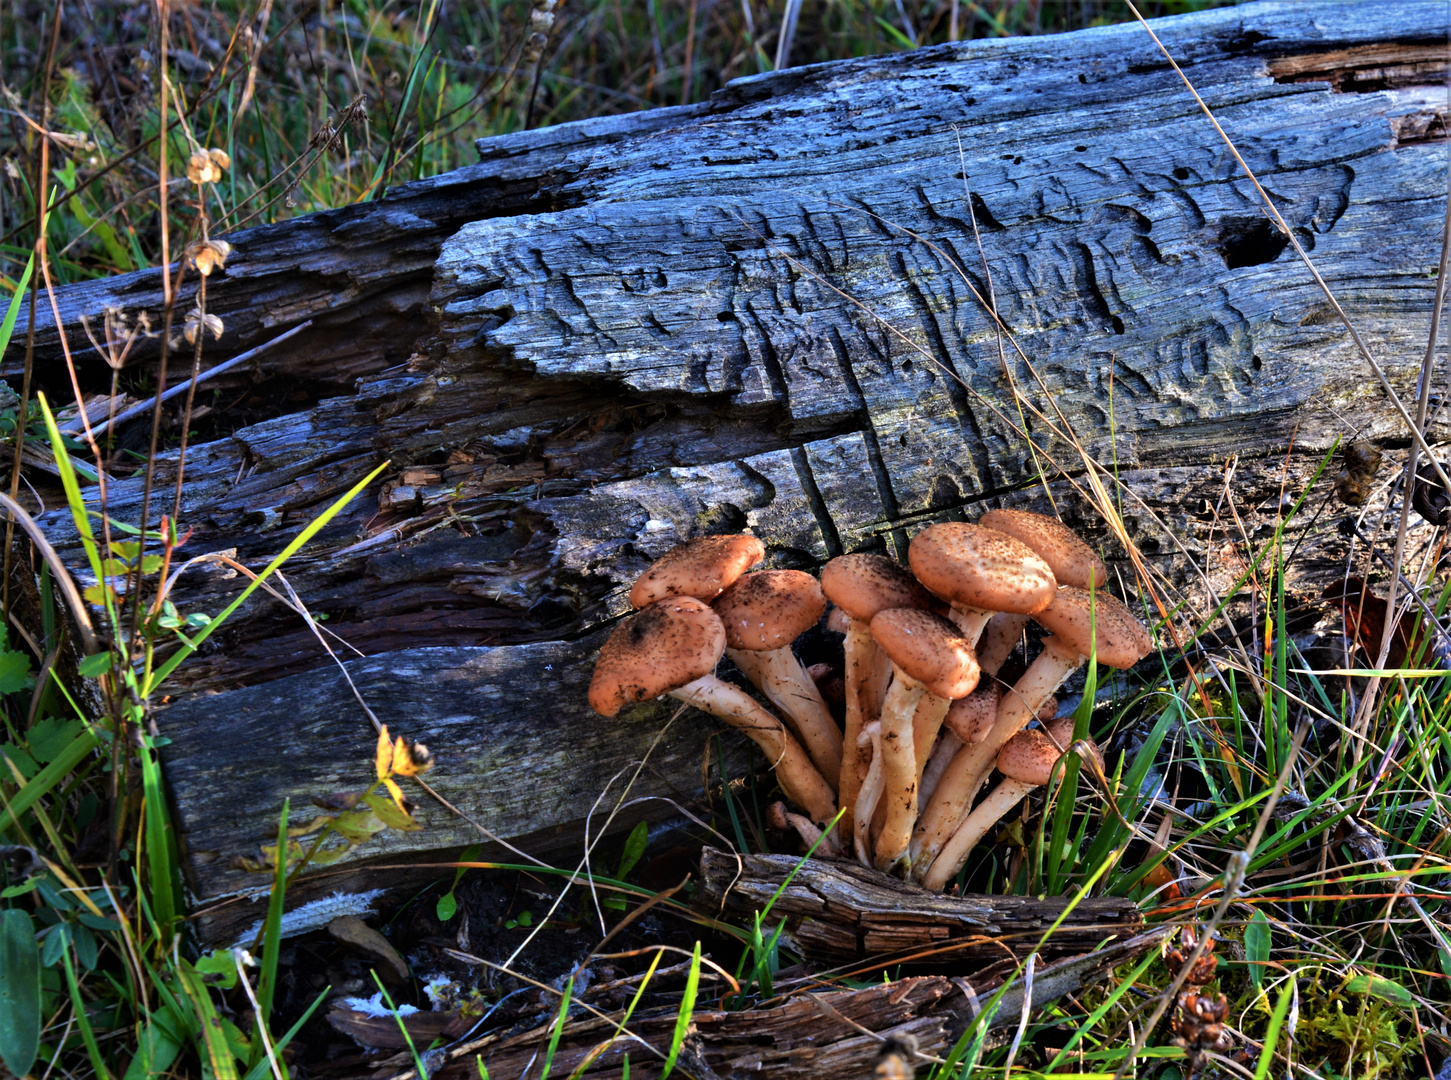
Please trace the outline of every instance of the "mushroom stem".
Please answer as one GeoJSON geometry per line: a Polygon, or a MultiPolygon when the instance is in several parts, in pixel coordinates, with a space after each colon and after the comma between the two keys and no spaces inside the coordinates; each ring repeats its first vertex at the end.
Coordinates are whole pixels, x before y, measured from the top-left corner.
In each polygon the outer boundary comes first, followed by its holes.
{"type": "Polygon", "coordinates": [[[1019,642],[1030,616],[1018,613],[1004,612],[995,614],[988,623],[981,640],[981,646],[977,651],[979,665],[985,674],[996,675],[1019,642]]]}
{"type": "Polygon", "coordinates": [[[906,854],[917,815],[917,771],[915,758],[913,718],[919,701],[925,692],[924,686],[894,664],[894,679],[882,709],[880,751],[883,769],[883,790],[881,798],[885,806],[885,817],[874,851],[873,864],[879,871],[888,872],[906,854]]]}
{"type": "Polygon", "coordinates": [[[1006,777],[971,813],[952,835],[922,879],[922,886],[927,890],[941,892],[960,870],[972,850],[990,829],[1029,792],[1038,786],[1006,777]]]}
{"type": "Polygon", "coordinates": [[[841,853],[833,837],[827,835],[811,821],[802,815],[787,811],[782,803],[772,803],[768,811],[768,821],[774,827],[795,832],[803,845],[803,850],[809,852],[819,858],[837,858],[841,853]]]}
{"type": "Polygon", "coordinates": [[[976,794],[1003,745],[1035,716],[1038,706],[1057,689],[1084,660],[1083,656],[1052,636],[1045,640],[1043,651],[1013,688],[1005,691],[992,728],[984,742],[965,746],[955,756],[939,781],[931,801],[921,815],[912,840],[912,875],[921,881],[946,843],[967,815],[976,794]]]}
{"type": "Polygon", "coordinates": [[[968,643],[975,648],[994,613],[980,608],[960,604],[953,602],[951,606],[948,618],[957,626],[968,643]]]}
{"type": "Polygon", "coordinates": [[[712,675],[706,675],[669,692],[674,697],[723,720],[728,724],[741,730],[761,747],[772,764],[782,789],[790,800],[805,810],[810,818],[819,823],[832,821],[836,813],[835,793],[814,766],[801,744],[788,732],[777,718],[759,705],[741,689],[712,675]]]}
{"type": "Polygon", "coordinates": [[[883,769],[880,751],[881,725],[879,720],[875,720],[863,727],[858,739],[858,746],[864,748],[869,756],[870,764],[861,783],[857,798],[853,837],[855,851],[859,862],[865,866],[871,866],[870,837],[871,821],[883,790],[883,769]]]}
{"type": "Polygon", "coordinates": [[[870,763],[871,743],[861,744],[860,737],[865,726],[876,719],[876,713],[865,708],[865,690],[868,672],[875,667],[877,648],[870,634],[868,622],[848,617],[848,628],[845,639],[845,726],[839,782],[840,803],[843,813],[840,826],[844,837],[855,836],[855,811],[863,781],[870,763]]]}
{"type": "Polygon", "coordinates": [[[942,776],[953,758],[964,744],[962,739],[949,728],[944,728],[936,747],[933,751],[919,783],[919,806],[929,804],[942,776]]]}
{"type": "Polygon", "coordinates": [[[726,654],[784,715],[789,726],[804,745],[818,771],[825,777],[839,777],[842,760],[842,737],[816,685],[792,650],[787,647],[769,650],[726,649],[726,654]]]}
{"type": "Polygon", "coordinates": [[[920,793],[924,773],[946,716],[952,704],[951,700],[925,691],[916,707],[913,717],[914,757],[916,763],[919,794],[919,802],[922,797],[920,793]]]}

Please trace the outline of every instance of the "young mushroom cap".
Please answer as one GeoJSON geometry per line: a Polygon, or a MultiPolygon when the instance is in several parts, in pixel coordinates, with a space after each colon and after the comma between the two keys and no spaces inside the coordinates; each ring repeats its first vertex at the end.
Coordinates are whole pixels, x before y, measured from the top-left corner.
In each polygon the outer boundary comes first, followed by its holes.
{"type": "Polygon", "coordinates": [[[1049,565],[1028,547],[1009,535],[976,525],[950,522],[930,526],[914,536],[909,546],[909,562],[919,581],[929,590],[959,606],[986,612],[1014,612],[1033,614],[1050,604],[1058,586],[1049,565]]]}
{"type": "Polygon", "coordinates": [[[713,715],[744,732],[766,752],[784,792],[816,822],[830,821],[836,812],[835,792],[814,766],[803,747],[781,722],[741,689],[716,677],[712,672],[725,648],[725,631],[713,609],[696,598],[683,596],[657,601],[622,622],[600,650],[589,692],[590,705],[601,715],[613,718],[623,706],[668,694],[713,715]]]}
{"type": "Polygon", "coordinates": [[[613,717],[627,704],[651,700],[713,671],[726,647],[726,636],[721,622],[709,606],[692,597],[679,597],[650,605],[624,620],[601,648],[595,667],[588,697],[591,707],[602,716],[613,717]]]}
{"type": "Polygon", "coordinates": [[[950,621],[926,611],[914,609],[888,609],[877,614],[871,621],[871,634],[899,669],[912,679],[923,684],[928,692],[944,698],[957,699],[970,694],[977,685],[980,673],[973,650],[950,621]]]}
{"type": "Polygon", "coordinates": [[[983,741],[991,730],[1001,696],[1001,688],[996,682],[984,681],[969,695],[953,702],[945,720],[945,726],[951,730],[963,744],[973,744],[983,741]]]}
{"type": "Polygon", "coordinates": [[[818,623],[828,604],[817,581],[811,575],[795,570],[765,570],[743,575],[717,598],[712,606],[724,624],[729,657],[756,686],[762,689],[789,721],[821,773],[834,780],[839,776],[842,763],[842,736],[817,687],[791,649],[792,641],[818,623]]]}
{"type": "Polygon", "coordinates": [[[1092,592],[1073,586],[1063,586],[1048,607],[1034,615],[1035,619],[1064,643],[1085,656],[1095,652],[1098,664],[1121,669],[1131,668],[1148,654],[1152,647],[1152,641],[1147,630],[1127,606],[1107,592],[1092,592]]]}
{"type": "Polygon", "coordinates": [[[1005,776],[1033,787],[1046,785],[1051,776],[1053,767],[1063,752],[1041,728],[1022,730],[1006,742],[1000,751],[997,760],[997,769],[1005,776]]]}
{"type": "Polygon", "coordinates": [[[673,548],[654,562],[634,583],[629,596],[631,605],[639,609],[668,596],[690,596],[706,601],[713,600],[746,571],[764,559],[764,546],[757,538],[745,535],[721,535],[700,537],[673,548]]]}
{"type": "Polygon", "coordinates": [[[850,617],[862,622],[869,622],[880,610],[910,608],[928,609],[934,605],[933,597],[912,576],[906,568],[885,556],[868,553],[857,553],[837,557],[827,563],[821,572],[820,585],[827,598],[850,617]]]}
{"type": "Polygon", "coordinates": [[[1100,588],[1107,583],[1107,571],[1102,561],[1082,539],[1055,518],[1030,512],[1010,509],[993,509],[983,515],[978,524],[1014,537],[1032,549],[1049,564],[1059,585],[1100,588]]]}
{"type": "Polygon", "coordinates": [[[810,575],[798,570],[763,570],[743,575],[721,593],[712,605],[725,627],[727,646],[732,649],[759,651],[789,647],[794,640],[817,623],[826,609],[826,599],[817,580],[810,575]]]}

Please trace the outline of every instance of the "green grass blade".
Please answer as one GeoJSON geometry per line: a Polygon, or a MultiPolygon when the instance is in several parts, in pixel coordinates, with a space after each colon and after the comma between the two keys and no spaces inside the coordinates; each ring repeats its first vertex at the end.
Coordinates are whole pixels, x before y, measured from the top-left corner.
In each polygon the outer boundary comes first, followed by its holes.
{"type": "Polygon", "coordinates": [[[183,662],[257,590],[268,577],[307,543],[389,466],[387,461],[376,468],[304,528],[230,604],[193,639],[174,654],[153,673],[142,688],[142,697],[150,697],[157,687],[183,662]]]}
{"type": "Polygon", "coordinates": [[[1288,1011],[1292,996],[1293,986],[1288,982],[1281,993],[1267,1027],[1263,1048],[1255,1072],[1255,1080],[1267,1080],[1274,1061],[1274,1054],[1280,1032],[1288,1011]]]}
{"type": "Polygon", "coordinates": [[[88,512],[77,481],[74,467],[44,393],[39,393],[37,397],[70,513],[92,571],[98,582],[104,581],[102,562],[88,512]]]}
{"type": "Polygon", "coordinates": [[[69,947],[63,953],[63,963],[68,989],[76,1024],[79,1029],[90,1060],[94,1075],[101,1080],[111,1080],[111,1075],[106,1067],[105,1062],[85,1008],[85,1004],[80,994],[79,987],[69,947]]]}
{"type": "MultiPolygon", "coordinates": [[[[287,879],[287,834],[290,812],[290,799],[285,799],[280,815],[277,834],[278,854],[273,883],[269,895],[268,909],[260,935],[259,973],[257,990],[259,1027],[270,1024],[272,1006],[274,1001],[281,936],[281,923],[285,902],[287,879]]],[[[253,1047],[251,1067],[266,1062],[265,1050],[259,1032],[253,1047]]]]}
{"type": "Polygon", "coordinates": [[[143,800],[146,815],[144,840],[146,848],[152,910],[162,936],[162,943],[169,950],[169,933],[181,908],[175,838],[159,765],[150,736],[142,736],[139,754],[142,774],[143,800]]]}
{"type": "MultiPolygon", "coordinates": [[[[32,253],[18,281],[16,289],[10,301],[3,321],[0,325],[0,353],[3,353],[9,344],[19,312],[31,278],[34,266],[34,256],[32,253]]],[[[23,423],[25,418],[18,418],[17,423],[23,423]]]]}
{"type": "Polygon", "coordinates": [[[199,1026],[199,1040],[206,1052],[207,1062],[211,1065],[211,1080],[237,1080],[238,1075],[232,1050],[223,1031],[220,1018],[212,1001],[209,989],[189,962],[183,959],[175,967],[178,980],[195,1013],[199,1026]]]}
{"type": "Polygon", "coordinates": [[[1135,988],[1150,966],[1161,958],[1156,951],[1151,950],[1141,960],[1129,975],[1118,983],[1118,987],[1087,1018],[1079,1027],[1044,1072],[1048,1074],[1056,1073],[1060,1066],[1064,1064],[1072,1050],[1084,1036],[1095,1028],[1129,990],[1135,988]]]}
{"type": "Polygon", "coordinates": [[[553,1061],[567,1018],[568,1009],[571,1002],[574,979],[572,975],[567,981],[562,992],[559,1009],[551,1033],[542,1069],[541,1080],[547,1080],[551,1070],[553,1061]]]}
{"type": "MultiPolygon", "coordinates": [[[[279,1055],[295,1036],[299,1033],[321,1004],[328,1000],[331,987],[326,987],[302,1015],[284,1035],[274,1041],[274,1052],[279,1055]]],[[[270,1071],[270,1063],[266,1058],[264,1049],[263,1060],[252,1066],[246,1075],[244,1080],[263,1080],[270,1071]]]]}
{"type": "Polygon", "coordinates": [[[100,739],[93,729],[88,728],[77,734],[57,756],[20,789],[9,803],[9,811],[15,823],[41,798],[48,794],[58,785],[70,778],[71,773],[99,743],[100,739]]]}
{"type": "Polygon", "coordinates": [[[666,1080],[672,1072],[692,1020],[699,983],[701,959],[701,944],[698,939],[694,947],[691,964],[669,1051],[660,1080],[666,1080]]]}

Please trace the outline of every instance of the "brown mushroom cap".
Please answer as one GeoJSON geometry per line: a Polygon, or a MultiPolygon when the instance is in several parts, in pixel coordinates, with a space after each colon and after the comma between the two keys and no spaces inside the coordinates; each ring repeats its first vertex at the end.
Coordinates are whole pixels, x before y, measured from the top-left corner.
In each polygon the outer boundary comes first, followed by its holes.
{"type": "Polygon", "coordinates": [[[965,744],[975,744],[985,740],[993,725],[1001,696],[1001,686],[993,681],[984,681],[969,695],[953,702],[944,721],[945,725],[965,744]]]}
{"type": "Polygon", "coordinates": [[[1034,615],[1035,619],[1067,645],[1084,655],[1089,655],[1096,645],[1096,657],[1099,664],[1121,669],[1131,668],[1152,649],[1152,642],[1147,630],[1123,603],[1105,591],[1090,592],[1073,586],[1063,586],[1048,607],[1034,615]],[[1094,633],[1090,634],[1091,618],[1094,633]]]}
{"type": "Polygon", "coordinates": [[[1046,785],[1051,777],[1053,767],[1062,753],[1041,729],[1029,729],[1020,732],[1003,745],[997,759],[997,769],[1011,779],[1034,786],[1046,785]]]}
{"type": "Polygon", "coordinates": [[[1031,512],[1009,509],[993,509],[983,515],[978,524],[1011,536],[1028,546],[1049,564],[1058,583],[1083,588],[1100,588],[1107,583],[1107,573],[1103,562],[1081,538],[1055,518],[1031,512]]]}
{"type": "Polygon", "coordinates": [[[950,522],[929,526],[913,538],[909,546],[909,562],[919,581],[930,591],[960,605],[988,611],[1033,614],[1051,603],[1058,585],[1048,564],[1023,543],[1005,534],[976,525],[950,522]]]}
{"type": "Polygon", "coordinates": [[[977,686],[980,673],[972,648],[953,624],[940,616],[916,609],[886,609],[871,619],[871,632],[878,645],[902,671],[925,686],[929,692],[943,698],[954,699],[966,696],[977,686]]]}
{"type": "Polygon", "coordinates": [[[728,648],[750,651],[772,650],[789,646],[795,639],[818,622],[826,608],[826,599],[817,580],[807,573],[795,570],[764,570],[741,576],[716,599],[712,606],[724,625],[728,648]]]}
{"type": "Polygon", "coordinates": [[[639,609],[668,596],[691,596],[707,602],[713,600],[747,570],[764,559],[764,546],[757,538],[745,535],[722,535],[700,537],[673,548],[654,562],[634,583],[629,596],[630,604],[639,609]]]}
{"type": "Polygon", "coordinates": [[[625,704],[650,700],[712,672],[724,651],[726,639],[720,620],[709,606],[692,597],[676,597],[651,604],[622,622],[600,650],[588,695],[591,707],[602,716],[614,717],[625,704]]]}
{"type": "Polygon", "coordinates": [[[868,623],[881,610],[913,608],[926,610],[934,605],[934,598],[915,580],[907,569],[888,557],[869,553],[858,553],[840,556],[829,561],[821,571],[820,585],[827,598],[853,618],[868,623]]]}

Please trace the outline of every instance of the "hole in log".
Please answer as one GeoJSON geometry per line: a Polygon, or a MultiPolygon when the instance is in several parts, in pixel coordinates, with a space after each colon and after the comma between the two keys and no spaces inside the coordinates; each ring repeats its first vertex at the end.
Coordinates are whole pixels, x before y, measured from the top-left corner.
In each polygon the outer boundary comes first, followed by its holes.
{"type": "Polygon", "coordinates": [[[1219,222],[1218,237],[1215,246],[1230,269],[1273,262],[1288,244],[1288,238],[1277,231],[1267,218],[1259,217],[1252,218],[1228,217],[1219,222]]]}

